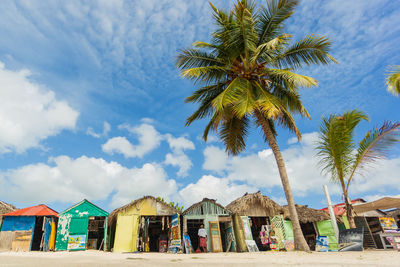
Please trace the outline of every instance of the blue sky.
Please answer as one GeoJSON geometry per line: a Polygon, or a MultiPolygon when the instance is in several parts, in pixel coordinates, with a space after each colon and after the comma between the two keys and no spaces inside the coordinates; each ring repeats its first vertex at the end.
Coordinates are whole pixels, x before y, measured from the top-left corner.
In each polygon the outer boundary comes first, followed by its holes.
{"type": "MultiPolygon", "coordinates": [[[[43,203],[60,211],[85,197],[109,211],[143,195],[161,196],[188,206],[204,197],[215,198],[224,205],[245,193],[260,190],[281,204],[285,202],[273,156],[261,137],[259,129],[254,129],[248,139],[248,149],[238,156],[229,158],[215,135],[206,143],[200,139],[206,121],[197,122],[188,128],[184,126],[185,120],[197,107],[183,102],[196,87],[181,78],[173,64],[179,49],[188,47],[196,40],[208,41],[214,26],[207,1],[164,0],[128,1],[0,1],[0,125],[0,199],[22,207],[43,203]]],[[[325,35],[332,40],[332,54],[340,64],[303,69],[300,73],[319,79],[319,87],[300,91],[313,120],[297,118],[298,125],[304,136],[302,143],[297,143],[285,129],[279,129],[278,140],[285,158],[296,202],[318,208],[325,206],[322,185],[328,183],[334,203],[341,202],[340,189],[320,174],[314,148],[321,116],[356,108],[365,111],[370,117],[370,122],[363,122],[357,131],[357,138],[361,138],[365,132],[387,120],[399,121],[399,99],[386,92],[384,81],[387,66],[400,64],[400,4],[396,1],[346,1],[342,0],[326,1],[301,1],[294,16],[287,21],[287,31],[297,39],[310,33],[325,35]]],[[[382,161],[356,180],[350,197],[363,197],[369,200],[385,195],[399,195],[400,148],[396,146],[389,159],[382,161]]],[[[212,1],[217,7],[231,7],[233,1],[212,1]]]]}

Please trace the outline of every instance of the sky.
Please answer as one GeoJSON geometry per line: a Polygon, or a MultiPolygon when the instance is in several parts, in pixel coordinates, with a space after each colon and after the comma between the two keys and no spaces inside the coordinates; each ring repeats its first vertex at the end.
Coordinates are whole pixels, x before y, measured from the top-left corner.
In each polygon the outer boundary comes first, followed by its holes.
{"type": "MultiPolygon", "coordinates": [[[[185,119],[196,109],[196,105],[184,103],[184,99],[196,89],[196,85],[180,77],[174,63],[180,49],[188,48],[195,41],[209,41],[214,27],[211,10],[207,1],[192,0],[100,1],[4,1],[0,5],[0,199],[21,208],[44,203],[60,212],[85,198],[110,211],[145,195],[159,196],[187,207],[205,197],[212,198],[225,205],[247,192],[261,192],[281,204],[286,203],[274,157],[268,146],[263,140],[260,129],[252,128],[247,141],[247,149],[237,156],[228,156],[215,133],[205,143],[201,137],[207,120],[195,122],[189,127],[185,127],[185,119]]],[[[300,143],[286,129],[278,128],[278,143],[282,151],[296,203],[318,208],[326,207],[322,186],[327,184],[334,204],[342,201],[339,187],[320,171],[315,148],[321,117],[356,108],[368,113],[370,121],[361,123],[357,129],[356,139],[360,140],[366,132],[388,120],[400,121],[399,108],[400,100],[387,92],[384,81],[388,66],[400,64],[400,2],[388,0],[334,0],[330,1],[309,0],[301,1],[294,15],[287,22],[286,32],[292,34],[295,41],[311,33],[328,36],[332,43],[331,55],[340,63],[326,66],[309,67],[298,72],[315,78],[320,82],[317,88],[300,89],[302,99],[312,119],[295,118],[303,137],[300,143]]],[[[350,191],[350,197],[371,200],[384,196],[400,196],[400,147],[396,146],[388,157],[356,177],[350,191]]],[[[232,7],[233,1],[213,0],[213,5],[223,8],[232,7]]]]}

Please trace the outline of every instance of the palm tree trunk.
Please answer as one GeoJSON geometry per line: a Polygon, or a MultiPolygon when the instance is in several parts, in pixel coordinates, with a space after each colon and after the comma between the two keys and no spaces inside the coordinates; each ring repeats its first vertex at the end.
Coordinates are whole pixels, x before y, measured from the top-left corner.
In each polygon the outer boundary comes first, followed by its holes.
{"type": "Polygon", "coordinates": [[[294,241],[295,249],[309,252],[310,251],[309,247],[306,242],[300,226],[297,212],[295,206],[291,189],[288,178],[284,161],[280,150],[275,137],[268,122],[260,111],[256,110],[255,115],[263,130],[270,146],[274,154],[277,164],[282,184],[288,204],[289,211],[294,233],[294,241]]]}
{"type": "Polygon", "coordinates": [[[339,180],[342,187],[344,198],[345,200],[346,214],[348,222],[349,222],[350,228],[356,228],[354,217],[353,209],[351,201],[348,195],[348,191],[346,189],[345,183],[343,178],[340,177],[339,180]]]}
{"type": "Polygon", "coordinates": [[[354,216],[352,204],[350,198],[349,199],[348,194],[345,193],[344,197],[345,197],[346,212],[348,221],[350,226],[350,228],[356,228],[356,225],[354,220],[354,216]]]}

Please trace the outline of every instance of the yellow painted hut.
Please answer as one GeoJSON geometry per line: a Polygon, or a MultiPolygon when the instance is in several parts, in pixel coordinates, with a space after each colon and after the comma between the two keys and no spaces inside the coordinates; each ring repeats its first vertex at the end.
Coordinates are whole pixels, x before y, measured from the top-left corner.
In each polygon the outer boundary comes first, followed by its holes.
{"type": "Polygon", "coordinates": [[[137,251],[150,252],[167,252],[168,241],[171,240],[172,216],[178,217],[179,211],[162,201],[151,196],[145,196],[119,208],[111,212],[109,216],[109,248],[115,252],[133,252],[137,251]]]}

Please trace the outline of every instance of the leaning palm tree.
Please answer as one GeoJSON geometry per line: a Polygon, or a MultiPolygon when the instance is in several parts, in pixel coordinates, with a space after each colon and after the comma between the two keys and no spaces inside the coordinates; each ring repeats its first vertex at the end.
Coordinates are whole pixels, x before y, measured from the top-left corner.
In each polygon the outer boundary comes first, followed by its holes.
{"type": "Polygon", "coordinates": [[[393,67],[391,68],[393,69],[389,70],[386,80],[386,83],[388,87],[388,91],[392,93],[393,95],[398,96],[400,95],[400,65],[398,65],[393,67]]]}
{"type": "Polygon", "coordinates": [[[327,64],[335,61],[328,53],[330,46],[329,39],[311,34],[290,45],[291,35],[284,32],[284,23],[293,13],[299,1],[293,0],[267,1],[267,6],[258,8],[254,2],[242,0],[237,2],[232,10],[226,11],[216,8],[211,4],[216,27],[210,43],[196,41],[192,47],[181,51],[177,59],[177,65],[183,77],[190,79],[201,86],[185,101],[198,103],[199,107],[187,120],[187,126],[199,119],[210,118],[203,135],[206,142],[210,130],[218,133],[229,154],[238,154],[246,148],[246,138],[253,121],[257,127],[261,127],[265,139],[274,153],[288,204],[294,231],[296,249],[308,251],[309,249],[302,234],[283,158],[276,140],[276,125],[287,128],[301,138],[301,134],[294,121],[293,114],[311,118],[300,100],[299,88],[317,86],[317,80],[295,73],[294,71],[310,64],[327,64]]]}
{"type": "Polygon", "coordinates": [[[358,124],[363,120],[368,120],[368,117],[363,112],[356,110],[345,112],[342,116],[331,115],[327,118],[323,118],[320,128],[319,140],[317,148],[323,173],[330,175],[332,180],[339,183],[342,189],[346,207],[347,217],[351,228],[355,228],[354,213],[351,201],[349,197],[349,187],[355,176],[365,169],[367,165],[385,157],[391,146],[400,141],[400,123],[385,122],[380,128],[376,128],[368,132],[357,146],[354,139],[355,129],[358,124]]]}

